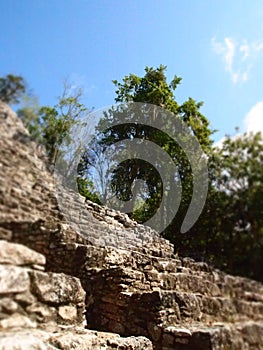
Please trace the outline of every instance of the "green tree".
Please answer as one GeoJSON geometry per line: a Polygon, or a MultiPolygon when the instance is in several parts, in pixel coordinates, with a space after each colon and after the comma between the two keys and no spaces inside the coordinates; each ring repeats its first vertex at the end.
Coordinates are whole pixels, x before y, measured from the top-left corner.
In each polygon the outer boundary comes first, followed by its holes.
{"type": "Polygon", "coordinates": [[[77,124],[82,114],[87,111],[86,106],[80,102],[83,94],[81,88],[73,89],[71,85],[66,82],[64,85],[63,94],[58,99],[58,103],[54,106],[39,106],[37,99],[33,96],[26,96],[23,101],[22,107],[17,112],[18,115],[23,122],[25,126],[29,131],[33,139],[39,143],[45,146],[50,163],[54,165],[59,149],[61,148],[62,144],[66,146],[70,144],[70,131],[73,126],[77,124]]]}
{"type": "Polygon", "coordinates": [[[68,84],[65,84],[63,94],[59,99],[57,104],[53,107],[41,107],[39,111],[42,137],[43,142],[45,145],[51,164],[54,164],[60,147],[62,144],[67,145],[70,143],[70,131],[72,127],[78,123],[80,117],[83,112],[87,111],[87,108],[80,101],[82,95],[82,91],[79,87],[72,95],[71,88],[68,84]]]}
{"type": "MultiPolygon", "coordinates": [[[[188,127],[191,133],[195,135],[204,150],[208,152],[211,148],[212,143],[209,136],[214,132],[209,127],[209,123],[206,117],[201,114],[200,109],[203,103],[194,101],[191,97],[181,105],[176,100],[174,93],[182,78],[175,76],[169,84],[165,75],[166,67],[161,65],[157,68],[146,67],[145,71],[145,75],[141,77],[131,74],[125,77],[121,83],[115,80],[113,82],[116,87],[116,97],[115,101],[123,104],[118,107],[108,111],[98,127],[99,131],[103,130],[105,122],[114,125],[121,114],[121,120],[126,122],[103,131],[98,137],[98,143],[102,148],[107,147],[121,140],[139,138],[151,141],[163,148],[168,153],[177,166],[182,183],[184,196],[179,211],[179,216],[172,226],[166,233],[170,239],[175,232],[179,232],[181,224],[191,199],[192,193],[192,176],[191,165],[184,152],[177,143],[164,133],[147,125],[138,125],[132,122],[131,113],[125,115],[125,105],[129,105],[129,102],[136,102],[152,104],[163,108],[171,113],[164,122],[168,128],[174,128],[174,121],[178,118],[184,122],[188,127]]],[[[162,182],[158,173],[158,163],[160,163],[160,159],[155,162],[156,167],[138,158],[125,160],[114,172],[111,178],[111,186],[114,192],[120,199],[125,200],[131,199],[135,191],[133,185],[135,180],[144,180],[147,184],[148,194],[144,193],[146,199],[143,207],[139,208],[138,202],[133,205],[135,209],[131,215],[135,219],[141,222],[144,222],[151,217],[158,208],[163,195],[162,182]]],[[[147,114],[147,108],[142,106],[143,118],[162,118],[158,113],[154,116],[147,114]]],[[[164,221],[167,213],[163,212],[163,219],[164,221]]],[[[170,181],[177,180],[171,177],[170,181]]]]}
{"type": "Polygon", "coordinates": [[[20,76],[12,75],[13,74],[9,74],[4,77],[0,77],[0,100],[3,102],[10,104],[17,104],[22,96],[26,91],[26,84],[24,79],[20,76]]]}
{"type": "Polygon", "coordinates": [[[225,264],[227,269],[232,272],[238,273],[262,280],[263,252],[263,139],[261,133],[246,133],[240,136],[226,138],[221,148],[217,149],[217,155],[215,167],[217,172],[216,183],[215,183],[221,197],[220,203],[222,216],[218,217],[218,235],[221,241],[222,253],[226,260],[225,264]]]}
{"type": "Polygon", "coordinates": [[[78,154],[75,152],[81,152],[82,146],[72,154],[73,159],[69,159],[65,160],[65,152],[69,158],[69,148],[72,141],[71,137],[71,129],[78,124],[83,113],[87,113],[88,110],[81,101],[83,93],[81,88],[77,88],[73,89],[71,85],[65,82],[62,96],[58,98],[58,102],[54,107],[46,106],[39,106],[37,98],[31,95],[24,97],[22,107],[16,112],[26,127],[28,129],[33,140],[44,146],[45,146],[50,164],[53,165],[58,161],[60,170],[64,171],[64,176],[72,180],[71,184],[67,179],[67,185],[73,186],[77,183],[79,193],[93,201],[99,203],[99,199],[91,180],[84,176],[81,176],[81,163],[79,166],[79,175],[72,175],[71,163],[73,163],[78,154]]]}
{"type": "Polygon", "coordinates": [[[261,134],[246,133],[235,137],[226,137],[221,147],[216,147],[209,160],[209,170],[211,182],[205,207],[198,221],[190,231],[176,240],[176,246],[180,254],[209,262],[218,268],[225,270],[230,273],[247,276],[262,281],[263,251],[263,142],[261,134]]]}
{"type": "Polygon", "coordinates": [[[78,176],[77,179],[78,190],[81,195],[93,202],[98,204],[102,204],[100,200],[99,194],[96,191],[95,186],[94,188],[94,183],[90,180],[89,179],[78,176]]]}

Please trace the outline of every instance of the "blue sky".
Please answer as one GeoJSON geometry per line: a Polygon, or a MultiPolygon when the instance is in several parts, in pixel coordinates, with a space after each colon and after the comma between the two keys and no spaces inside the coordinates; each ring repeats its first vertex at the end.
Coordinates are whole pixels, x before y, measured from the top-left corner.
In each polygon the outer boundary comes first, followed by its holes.
{"type": "Polygon", "coordinates": [[[115,79],[119,80],[130,72],[142,76],[146,65],[156,67],[162,64],[167,65],[167,74],[170,81],[175,73],[184,79],[176,92],[176,97],[181,103],[189,97],[205,102],[201,111],[211,122],[213,128],[219,130],[213,137],[217,142],[225,134],[234,134],[236,125],[243,130],[263,130],[263,1],[257,0],[132,0],[10,0],[0,2],[0,19],[1,23],[0,46],[0,76],[10,73],[22,75],[39,98],[40,104],[54,105],[63,88],[63,80],[66,78],[83,87],[85,92],[85,104],[96,109],[110,105],[114,102],[114,87],[111,80],[115,79]]]}

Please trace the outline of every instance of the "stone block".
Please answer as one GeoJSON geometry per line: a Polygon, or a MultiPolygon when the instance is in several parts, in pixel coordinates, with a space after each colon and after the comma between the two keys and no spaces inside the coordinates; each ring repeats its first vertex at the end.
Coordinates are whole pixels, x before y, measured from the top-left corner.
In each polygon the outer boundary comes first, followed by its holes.
{"type": "Polygon", "coordinates": [[[3,294],[18,293],[22,293],[28,290],[29,290],[29,286],[30,282],[27,270],[24,269],[20,267],[9,265],[0,265],[0,295],[3,294]]]}

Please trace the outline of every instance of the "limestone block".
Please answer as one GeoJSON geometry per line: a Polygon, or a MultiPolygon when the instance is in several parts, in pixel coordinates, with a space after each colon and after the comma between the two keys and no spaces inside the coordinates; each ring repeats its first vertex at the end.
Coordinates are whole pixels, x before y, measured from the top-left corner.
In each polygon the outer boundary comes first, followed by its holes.
{"type": "Polygon", "coordinates": [[[0,311],[2,311],[8,314],[11,314],[17,311],[18,307],[18,305],[15,301],[10,298],[6,297],[0,299],[0,311]]]}
{"type": "Polygon", "coordinates": [[[45,263],[45,258],[43,255],[36,252],[21,244],[13,243],[2,240],[0,240],[0,262],[1,264],[24,265],[44,265],[45,263]]]}
{"type": "Polygon", "coordinates": [[[42,322],[47,322],[53,319],[53,320],[56,319],[56,310],[55,308],[48,305],[43,304],[36,302],[26,308],[26,312],[32,317],[34,317],[37,321],[42,322]]]}
{"type": "Polygon", "coordinates": [[[19,328],[36,328],[37,326],[38,325],[27,317],[23,315],[19,314],[13,314],[13,315],[5,319],[0,320],[0,329],[19,328]]]}
{"type": "Polygon", "coordinates": [[[59,315],[63,320],[67,321],[74,320],[77,318],[77,310],[75,306],[60,306],[58,312],[59,315]]]}
{"type": "Polygon", "coordinates": [[[51,350],[55,348],[51,346],[47,344],[46,344],[36,336],[30,334],[30,332],[26,332],[28,333],[21,333],[23,334],[15,333],[7,333],[3,335],[0,336],[0,349],[9,350],[51,350]]]}
{"type": "Polygon", "coordinates": [[[29,290],[25,291],[25,292],[14,295],[14,300],[21,304],[25,306],[32,304],[36,301],[35,297],[31,294],[29,290]]]}
{"type": "Polygon", "coordinates": [[[165,330],[167,333],[171,333],[177,336],[182,337],[191,337],[192,335],[191,331],[190,330],[186,328],[182,328],[173,326],[170,326],[165,329],[165,330]]]}
{"type": "Polygon", "coordinates": [[[0,294],[19,293],[26,292],[29,288],[29,282],[30,284],[28,273],[26,270],[20,267],[5,265],[0,265],[0,294]]]}
{"type": "Polygon", "coordinates": [[[34,293],[38,296],[39,300],[46,303],[51,303],[55,305],[66,304],[73,304],[84,303],[85,299],[85,293],[82,287],[80,282],[77,278],[63,274],[53,273],[52,272],[46,273],[41,272],[37,271],[31,271],[30,274],[32,278],[32,289],[34,293]]]}

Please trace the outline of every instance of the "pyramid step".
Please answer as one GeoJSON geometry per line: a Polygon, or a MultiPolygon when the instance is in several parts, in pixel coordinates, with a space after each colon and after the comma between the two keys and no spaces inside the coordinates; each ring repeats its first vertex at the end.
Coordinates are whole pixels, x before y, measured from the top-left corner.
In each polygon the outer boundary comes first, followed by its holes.
{"type": "Polygon", "coordinates": [[[259,302],[250,302],[228,298],[218,297],[210,297],[199,294],[187,293],[176,291],[166,291],[130,292],[118,289],[108,289],[106,284],[107,293],[98,291],[95,297],[88,308],[87,314],[91,325],[97,329],[103,330],[107,329],[116,333],[116,327],[120,328],[119,332],[123,335],[132,334],[138,335],[140,333],[147,336],[144,329],[148,329],[149,323],[161,324],[168,327],[175,324],[188,325],[192,323],[227,322],[238,322],[250,319],[261,319],[263,322],[263,303],[259,302]]]}
{"type": "Polygon", "coordinates": [[[183,327],[179,325],[172,326],[159,330],[160,337],[158,341],[154,342],[155,350],[210,350],[214,349],[231,350],[263,350],[263,322],[245,321],[237,324],[225,323],[216,323],[209,325],[194,325],[186,327],[183,327]]]}
{"type": "MultiPolygon", "coordinates": [[[[112,332],[117,332],[123,336],[132,335],[143,335],[152,340],[155,350],[206,350],[217,349],[232,350],[263,349],[263,320],[249,320],[244,317],[244,319],[236,320],[226,317],[225,314],[231,310],[231,316],[234,317],[236,312],[241,312],[230,303],[229,306],[225,300],[220,300],[221,303],[217,305],[217,310],[213,309],[214,306],[210,309],[212,301],[207,305],[200,303],[201,299],[194,295],[180,294],[177,292],[169,292],[165,293],[153,292],[137,294],[133,293],[124,292],[114,296],[104,296],[99,303],[95,303],[88,311],[88,320],[90,319],[94,328],[102,331],[106,329],[112,332]],[[202,312],[212,313],[210,319],[208,314],[203,317],[202,312]],[[218,317],[214,316],[217,311],[218,317]]],[[[213,302],[219,302],[216,298],[213,302]]]]}

